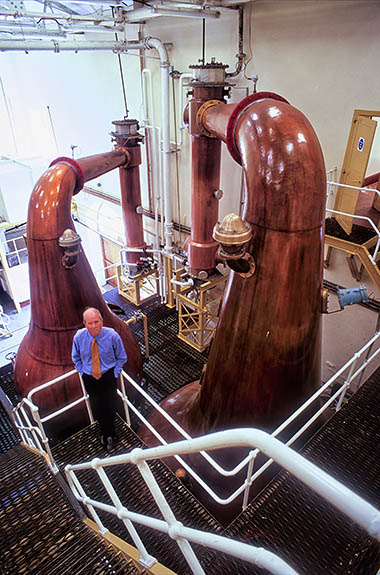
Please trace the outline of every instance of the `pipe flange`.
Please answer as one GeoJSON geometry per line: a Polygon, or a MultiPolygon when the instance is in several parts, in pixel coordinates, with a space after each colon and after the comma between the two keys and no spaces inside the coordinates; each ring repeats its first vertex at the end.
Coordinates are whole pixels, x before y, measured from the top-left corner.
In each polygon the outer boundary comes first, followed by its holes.
{"type": "Polygon", "coordinates": [[[199,133],[210,138],[214,138],[217,137],[212,134],[204,127],[203,120],[204,115],[206,111],[210,108],[221,104],[225,104],[225,102],[221,100],[207,100],[198,110],[196,116],[196,123],[199,133]]]}
{"type": "Polygon", "coordinates": [[[244,268],[246,265],[248,269],[247,271],[237,271],[240,277],[247,279],[251,278],[255,273],[256,271],[256,264],[254,259],[251,254],[247,253],[246,252],[242,258],[241,257],[240,264],[244,264],[244,268]]]}
{"type": "Polygon", "coordinates": [[[62,163],[70,166],[74,170],[76,177],[76,186],[73,192],[73,196],[79,192],[83,189],[85,182],[85,176],[83,170],[78,162],[73,159],[69,157],[58,157],[50,163],[49,168],[59,163],[62,163]]]}
{"type": "Polygon", "coordinates": [[[240,117],[244,110],[256,102],[263,99],[271,99],[281,101],[290,104],[287,100],[281,96],[275,93],[263,91],[251,94],[238,103],[232,112],[228,122],[226,133],[226,145],[231,155],[235,160],[235,161],[241,165],[240,153],[235,142],[235,128],[240,117]]]}
{"type": "Polygon", "coordinates": [[[131,156],[128,150],[125,146],[119,145],[118,144],[114,146],[114,150],[122,151],[125,155],[126,156],[126,160],[125,163],[120,166],[120,168],[128,168],[131,161],[131,156]]]}

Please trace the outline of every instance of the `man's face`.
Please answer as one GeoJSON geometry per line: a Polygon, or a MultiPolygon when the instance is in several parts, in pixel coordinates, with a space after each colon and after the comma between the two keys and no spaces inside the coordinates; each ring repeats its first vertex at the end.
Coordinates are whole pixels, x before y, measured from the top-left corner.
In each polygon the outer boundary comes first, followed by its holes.
{"type": "Polygon", "coordinates": [[[99,335],[102,329],[103,325],[103,321],[99,314],[96,310],[87,310],[84,315],[84,324],[88,331],[91,336],[94,337],[99,335]]]}

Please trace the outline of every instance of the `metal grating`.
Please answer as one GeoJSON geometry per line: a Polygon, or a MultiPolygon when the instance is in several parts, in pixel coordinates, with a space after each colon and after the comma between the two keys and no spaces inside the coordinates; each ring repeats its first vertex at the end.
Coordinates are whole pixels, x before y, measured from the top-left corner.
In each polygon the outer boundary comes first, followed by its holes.
{"type": "Polygon", "coordinates": [[[2,536],[0,540],[1,568],[2,575],[41,575],[55,573],[62,575],[108,575],[125,574],[137,575],[138,571],[131,562],[126,561],[124,557],[82,523],[69,504],[43,459],[18,446],[0,457],[0,522],[2,529],[2,536]]]}
{"type": "MultiPolygon", "coordinates": [[[[380,567],[380,552],[378,543],[370,537],[359,527],[286,472],[281,472],[233,523],[225,534],[232,537],[270,550],[282,557],[300,573],[304,575],[375,575],[380,567]]],[[[309,459],[377,507],[380,508],[380,407],[378,399],[380,392],[380,371],[379,369],[343,408],[318,432],[301,452],[309,459]]],[[[228,574],[233,573],[266,575],[266,570],[249,567],[246,563],[209,552],[204,557],[203,562],[207,573],[228,574]]]]}
{"type": "Polygon", "coordinates": [[[351,233],[348,235],[336,220],[335,218],[331,217],[326,219],[325,224],[325,233],[328,235],[351,242],[357,244],[362,245],[370,239],[375,236],[374,230],[357,224],[353,224],[351,233]]]}
{"type": "MultiPolygon", "coordinates": [[[[19,435],[10,420],[6,411],[0,401],[0,453],[4,453],[19,443],[20,441],[19,435]]],[[[0,386],[11,401],[13,405],[16,405],[19,399],[13,383],[13,370],[11,364],[0,368],[0,386]]]]}
{"type": "MultiPolygon", "coordinates": [[[[222,529],[217,522],[177,479],[169,469],[160,461],[152,461],[149,465],[169,504],[175,513],[177,520],[182,521],[184,525],[211,532],[220,533],[222,529]]],[[[132,511],[162,519],[162,516],[138,470],[132,464],[105,469],[107,474],[111,480],[123,504],[132,511]]],[[[68,463],[82,462],[97,457],[107,455],[99,450],[98,425],[94,424],[53,448],[53,455],[62,466],[68,463]]],[[[177,544],[167,536],[145,527],[136,525],[137,530],[147,548],[148,552],[169,568],[182,575],[188,572],[187,564],[179,550],[177,544]]],[[[135,447],[144,445],[119,417],[117,419],[117,431],[118,441],[111,454],[124,453],[135,447]]],[[[109,498],[97,475],[94,471],[83,471],[78,476],[85,488],[87,494],[110,504],[109,498]]],[[[128,533],[122,522],[113,516],[99,511],[99,515],[111,532],[132,544],[128,533]]],[[[205,550],[201,547],[193,546],[199,556],[205,550]]]]}

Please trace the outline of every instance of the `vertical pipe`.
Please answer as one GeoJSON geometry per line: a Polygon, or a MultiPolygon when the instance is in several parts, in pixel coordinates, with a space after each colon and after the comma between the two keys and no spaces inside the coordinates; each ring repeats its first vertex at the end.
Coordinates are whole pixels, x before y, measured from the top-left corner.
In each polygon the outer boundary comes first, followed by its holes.
{"type": "MultiPolygon", "coordinates": [[[[119,167],[122,211],[126,241],[126,247],[131,248],[142,249],[146,248],[146,244],[144,240],[143,228],[142,213],[138,213],[138,209],[141,205],[141,195],[139,166],[141,162],[141,154],[140,145],[127,147],[127,149],[130,159],[126,167],[119,167]]],[[[128,251],[126,253],[126,259],[128,263],[136,263],[139,258],[139,254],[128,251]]]]}
{"type": "Polygon", "coordinates": [[[218,245],[212,237],[213,228],[218,218],[218,201],[213,193],[219,188],[220,176],[221,142],[203,135],[193,135],[192,142],[192,215],[191,238],[188,243],[188,255],[192,274],[197,275],[201,272],[211,273],[215,266],[215,257],[218,245]]]}

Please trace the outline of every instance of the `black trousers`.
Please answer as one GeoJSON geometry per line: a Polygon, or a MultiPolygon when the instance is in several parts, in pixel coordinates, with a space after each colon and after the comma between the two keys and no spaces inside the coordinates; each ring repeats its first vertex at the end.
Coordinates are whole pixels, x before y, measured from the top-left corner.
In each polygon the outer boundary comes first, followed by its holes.
{"type": "Polygon", "coordinates": [[[98,381],[89,374],[83,374],[83,380],[85,388],[89,396],[94,418],[98,421],[101,434],[107,437],[113,437],[115,433],[115,418],[117,403],[117,382],[112,368],[106,372],[101,377],[98,381]]]}

